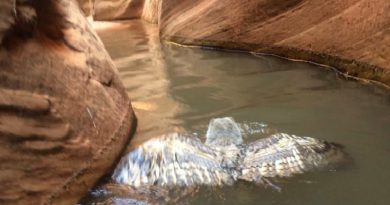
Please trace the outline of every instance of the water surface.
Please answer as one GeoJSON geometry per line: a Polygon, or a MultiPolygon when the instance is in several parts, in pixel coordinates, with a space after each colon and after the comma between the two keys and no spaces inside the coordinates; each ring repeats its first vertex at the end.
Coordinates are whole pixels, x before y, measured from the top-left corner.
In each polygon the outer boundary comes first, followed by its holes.
{"type": "Polygon", "coordinates": [[[273,132],[281,132],[324,139],[340,143],[346,146],[347,152],[354,158],[354,165],[347,168],[307,174],[279,182],[282,192],[245,183],[219,189],[214,194],[203,190],[187,203],[193,204],[286,204],[295,205],[312,204],[352,204],[356,205],[379,204],[390,204],[390,96],[388,92],[381,89],[341,79],[332,71],[305,63],[293,62],[273,57],[256,57],[249,54],[180,47],[168,44],[161,44],[158,38],[158,32],[155,26],[137,21],[116,23],[115,26],[98,31],[107,49],[114,60],[131,99],[139,121],[137,132],[129,146],[129,150],[148,139],[170,132],[183,132],[196,133],[203,141],[209,120],[216,117],[231,116],[246,129],[244,135],[246,141],[252,141],[273,132]]]}

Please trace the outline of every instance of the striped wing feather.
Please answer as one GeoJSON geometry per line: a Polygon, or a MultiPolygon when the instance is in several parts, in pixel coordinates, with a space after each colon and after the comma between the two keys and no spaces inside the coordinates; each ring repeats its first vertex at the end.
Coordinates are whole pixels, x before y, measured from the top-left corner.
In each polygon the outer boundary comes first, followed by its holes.
{"type": "Polygon", "coordinates": [[[136,187],[147,185],[178,186],[186,186],[207,184],[208,185],[221,185],[227,183],[232,183],[232,179],[221,167],[219,158],[215,150],[201,143],[198,139],[185,137],[178,134],[171,134],[163,137],[150,140],[146,142],[136,149],[131,152],[122,159],[115,170],[112,177],[116,182],[136,187]]]}
{"type": "Polygon", "coordinates": [[[344,153],[342,150],[341,146],[321,140],[308,137],[299,137],[294,135],[282,134],[276,134],[264,139],[261,139],[249,144],[243,151],[243,159],[241,165],[241,174],[240,179],[256,182],[261,182],[262,177],[286,177],[320,168],[325,167],[331,164],[337,163],[344,158],[344,153]]]}

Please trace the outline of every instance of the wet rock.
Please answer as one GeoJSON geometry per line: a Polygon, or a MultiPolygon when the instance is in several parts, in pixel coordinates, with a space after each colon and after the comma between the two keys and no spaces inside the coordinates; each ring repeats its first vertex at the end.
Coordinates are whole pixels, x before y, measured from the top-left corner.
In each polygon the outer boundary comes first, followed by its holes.
{"type": "Polygon", "coordinates": [[[355,76],[378,81],[390,85],[390,1],[386,0],[333,0],[329,1],[321,0],[251,0],[247,1],[229,0],[222,3],[217,0],[201,0],[197,1],[187,0],[162,0],[159,28],[162,38],[184,44],[207,45],[225,48],[247,50],[281,55],[287,57],[313,61],[337,67],[340,71],[355,76]]]}
{"type": "Polygon", "coordinates": [[[0,175],[0,204],[75,204],[102,176],[110,171],[130,137],[135,121],[130,102],[113,63],[100,40],[82,15],[75,1],[64,0],[22,1],[5,0],[0,2],[0,175]]]}

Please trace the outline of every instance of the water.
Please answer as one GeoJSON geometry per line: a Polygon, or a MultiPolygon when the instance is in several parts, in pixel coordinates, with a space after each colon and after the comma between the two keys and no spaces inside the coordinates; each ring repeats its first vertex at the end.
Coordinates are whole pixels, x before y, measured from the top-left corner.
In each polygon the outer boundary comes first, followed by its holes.
{"type": "Polygon", "coordinates": [[[169,44],[159,44],[158,31],[154,26],[137,21],[115,23],[109,28],[100,28],[98,32],[117,66],[139,120],[137,132],[128,148],[128,151],[148,139],[172,132],[184,132],[195,133],[204,141],[209,120],[216,117],[232,116],[241,126],[245,141],[253,141],[270,133],[279,132],[319,138],[340,143],[346,146],[346,150],[354,158],[354,165],[334,171],[310,173],[279,182],[282,192],[246,183],[240,183],[231,187],[224,187],[211,192],[207,189],[203,189],[194,196],[183,200],[190,204],[320,204],[390,204],[390,95],[388,91],[338,78],[334,72],[306,63],[292,62],[272,57],[256,57],[248,54],[180,47],[169,44]]]}

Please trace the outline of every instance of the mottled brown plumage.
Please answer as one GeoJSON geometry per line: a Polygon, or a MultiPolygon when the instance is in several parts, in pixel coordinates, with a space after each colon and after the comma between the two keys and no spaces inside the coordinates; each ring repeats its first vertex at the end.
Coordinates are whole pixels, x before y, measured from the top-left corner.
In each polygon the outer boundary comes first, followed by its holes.
{"type": "Polygon", "coordinates": [[[341,147],[329,142],[308,137],[301,137],[285,134],[276,134],[264,139],[258,140],[248,144],[242,144],[242,138],[236,123],[230,118],[212,119],[209,128],[205,145],[197,138],[184,136],[176,133],[153,139],[146,142],[131,152],[121,160],[114,173],[113,178],[116,182],[136,187],[157,185],[171,187],[181,186],[189,187],[197,185],[220,186],[226,184],[232,184],[238,180],[243,180],[262,184],[266,178],[275,177],[287,177],[325,167],[332,164],[336,164],[343,160],[345,155],[341,147]]]}

